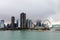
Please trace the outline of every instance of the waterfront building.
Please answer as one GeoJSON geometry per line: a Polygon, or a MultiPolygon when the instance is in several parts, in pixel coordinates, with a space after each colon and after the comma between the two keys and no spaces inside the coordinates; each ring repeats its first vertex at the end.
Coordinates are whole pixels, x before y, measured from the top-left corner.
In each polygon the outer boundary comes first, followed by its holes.
{"type": "Polygon", "coordinates": [[[42,27],[46,27],[46,24],[42,23],[42,27]]]}
{"type": "Polygon", "coordinates": [[[26,27],[28,28],[32,27],[32,21],[28,19],[26,21],[26,27]]]}
{"type": "Polygon", "coordinates": [[[18,27],[18,20],[16,20],[16,27],[18,27]]]}
{"type": "Polygon", "coordinates": [[[11,28],[10,24],[7,24],[7,28],[10,29],[11,28]]]}
{"type": "Polygon", "coordinates": [[[29,28],[35,28],[35,24],[32,23],[32,27],[29,28]]]}
{"type": "Polygon", "coordinates": [[[0,20],[0,28],[4,28],[4,20],[0,20]]]}
{"type": "Polygon", "coordinates": [[[26,15],[23,11],[20,15],[20,28],[22,29],[26,29],[26,15]]]}
{"type": "Polygon", "coordinates": [[[15,21],[15,17],[13,15],[11,18],[11,29],[14,29],[16,27],[15,24],[16,26],[15,21]]]}
{"type": "Polygon", "coordinates": [[[36,26],[41,27],[42,25],[41,21],[37,21],[36,24],[36,26]]]}
{"type": "Polygon", "coordinates": [[[60,24],[54,24],[56,25],[51,25],[53,26],[49,29],[52,31],[60,31],[60,24]]]}

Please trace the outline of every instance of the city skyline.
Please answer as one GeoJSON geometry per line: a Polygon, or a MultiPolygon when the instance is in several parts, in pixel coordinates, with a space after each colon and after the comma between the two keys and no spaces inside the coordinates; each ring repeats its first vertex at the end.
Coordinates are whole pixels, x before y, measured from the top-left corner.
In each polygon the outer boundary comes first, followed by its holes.
{"type": "Polygon", "coordinates": [[[56,22],[54,23],[59,23],[60,21],[60,11],[59,13],[60,9],[59,5],[60,6],[59,4],[60,2],[59,0],[48,0],[50,1],[46,0],[0,0],[0,19],[4,19],[6,24],[6,22],[9,23],[10,23],[11,19],[10,21],[11,16],[15,16],[17,21],[17,18],[19,20],[20,19],[19,16],[21,15],[18,15],[22,12],[25,12],[27,14],[27,18],[28,18],[34,21],[44,19],[48,19],[52,21],[54,22],[52,23],[56,22]]]}

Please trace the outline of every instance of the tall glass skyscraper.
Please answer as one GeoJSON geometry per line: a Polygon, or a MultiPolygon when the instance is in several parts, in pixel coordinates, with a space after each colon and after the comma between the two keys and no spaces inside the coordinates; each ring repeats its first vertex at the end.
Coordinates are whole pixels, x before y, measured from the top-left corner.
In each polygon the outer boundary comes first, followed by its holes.
{"type": "Polygon", "coordinates": [[[20,14],[20,27],[21,29],[25,29],[26,27],[26,14],[24,12],[20,14]]]}

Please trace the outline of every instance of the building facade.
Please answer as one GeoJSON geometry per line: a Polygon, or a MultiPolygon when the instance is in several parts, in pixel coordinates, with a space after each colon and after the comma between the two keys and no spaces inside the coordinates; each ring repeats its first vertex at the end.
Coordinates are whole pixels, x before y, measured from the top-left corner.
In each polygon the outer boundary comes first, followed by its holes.
{"type": "Polygon", "coordinates": [[[4,28],[4,20],[0,20],[0,28],[4,28]]]}
{"type": "Polygon", "coordinates": [[[18,23],[19,24],[17,19],[16,22],[16,27],[18,27],[18,23]]]}
{"type": "Polygon", "coordinates": [[[32,26],[32,21],[28,19],[26,21],[26,26],[27,28],[31,28],[32,26]]]}
{"type": "Polygon", "coordinates": [[[36,24],[36,26],[41,27],[42,24],[41,21],[37,21],[36,24]]]}
{"type": "Polygon", "coordinates": [[[13,15],[11,18],[11,29],[14,29],[15,27],[15,17],[13,15]]]}
{"type": "Polygon", "coordinates": [[[20,27],[21,29],[25,29],[26,27],[26,14],[25,13],[21,13],[20,16],[20,27]]]}

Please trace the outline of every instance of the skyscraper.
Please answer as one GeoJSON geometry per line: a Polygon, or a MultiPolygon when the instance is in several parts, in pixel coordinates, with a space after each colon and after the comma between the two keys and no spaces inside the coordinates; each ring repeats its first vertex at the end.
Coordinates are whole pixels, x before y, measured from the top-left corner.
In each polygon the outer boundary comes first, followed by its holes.
{"type": "Polygon", "coordinates": [[[15,27],[15,17],[13,15],[11,18],[11,28],[14,29],[15,27]]]}
{"type": "Polygon", "coordinates": [[[41,21],[37,21],[36,26],[42,27],[41,26],[41,21]]]}
{"type": "Polygon", "coordinates": [[[26,21],[26,26],[27,28],[31,28],[32,26],[32,21],[28,19],[26,21]]]}
{"type": "Polygon", "coordinates": [[[4,28],[4,20],[0,20],[0,28],[4,28]]]}
{"type": "Polygon", "coordinates": [[[21,29],[26,29],[26,15],[23,11],[20,15],[20,25],[21,29]]]}

